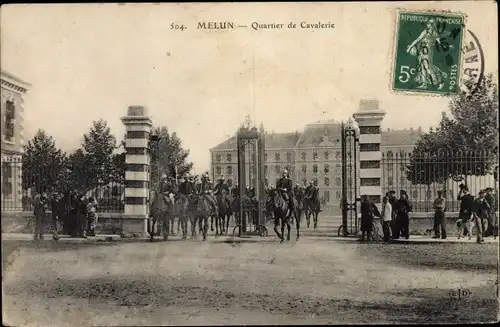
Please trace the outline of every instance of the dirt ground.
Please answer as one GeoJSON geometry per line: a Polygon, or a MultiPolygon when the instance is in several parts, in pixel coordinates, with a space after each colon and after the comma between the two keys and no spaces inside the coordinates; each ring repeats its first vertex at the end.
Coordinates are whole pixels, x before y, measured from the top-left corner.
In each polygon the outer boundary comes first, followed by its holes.
{"type": "Polygon", "coordinates": [[[307,238],[280,245],[271,239],[248,243],[228,243],[212,240],[204,243],[197,241],[145,242],[105,244],[56,244],[50,241],[39,243],[15,241],[2,241],[3,268],[3,324],[19,326],[188,325],[243,324],[453,323],[491,322],[498,320],[497,281],[498,244],[364,244],[307,238]],[[450,290],[468,289],[470,297],[459,299],[450,296],[450,290]]]}

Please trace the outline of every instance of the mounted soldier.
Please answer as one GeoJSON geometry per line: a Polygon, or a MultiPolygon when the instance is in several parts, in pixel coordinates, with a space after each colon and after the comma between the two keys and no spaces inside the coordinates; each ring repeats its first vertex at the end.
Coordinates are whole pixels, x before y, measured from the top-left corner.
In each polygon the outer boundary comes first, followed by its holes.
{"type": "Polygon", "coordinates": [[[230,193],[229,188],[226,184],[224,179],[221,177],[218,182],[213,189],[213,193],[216,197],[218,194],[222,194],[223,191],[225,191],[225,195],[226,201],[228,204],[229,207],[231,204],[231,200],[230,202],[229,195],[230,193]]]}
{"type": "Polygon", "coordinates": [[[293,184],[290,178],[289,179],[288,171],[285,169],[282,174],[282,178],[278,181],[277,185],[277,189],[280,190],[281,194],[283,195],[285,199],[288,203],[289,209],[289,214],[290,216],[294,209],[293,198],[294,198],[293,191],[293,184]]]}
{"type": "Polygon", "coordinates": [[[236,198],[239,198],[240,194],[239,186],[238,183],[235,183],[235,185],[231,190],[231,196],[234,198],[232,199],[236,198]]]}

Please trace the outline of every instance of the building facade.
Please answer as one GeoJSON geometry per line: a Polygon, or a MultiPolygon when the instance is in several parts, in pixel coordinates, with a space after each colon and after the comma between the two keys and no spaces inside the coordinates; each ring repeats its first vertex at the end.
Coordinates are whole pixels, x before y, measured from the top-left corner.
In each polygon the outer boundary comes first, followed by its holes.
{"type": "MultiPolygon", "coordinates": [[[[336,205],[340,203],[342,182],[341,177],[341,122],[330,120],[321,121],[306,125],[302,132],[284,133],[266,133],[265,138],[265,173],[267,185],[274,185],[280,177],[283,169],[287,168],[294,183],[305,185],[310,181],[319,187],[321,196],[327,204],[336,205]]],[[[224,179],[231,185],[238,179],[237,172],[237,160],[236,135],[211,149],[211,171],[212,179],[224,179]]],[[[422,128],[417,129],[393,130],[388,129],[381,132],[381,152],[394,151],[404,151],[411,152],[416,142],[422,133],[422,128]]]]}
{"type": "Polygon", "coordinates": [[[0,75],[1,87],[1,145],[1,162],[2,166],[1,183],[2,210],[6,210],[9,208],[20,208],[22,197],[22,165],[21,160],[24,144],[24,97],[30,86],[30,84],[24,81],[8,72],[2,70],[0,75]]]}

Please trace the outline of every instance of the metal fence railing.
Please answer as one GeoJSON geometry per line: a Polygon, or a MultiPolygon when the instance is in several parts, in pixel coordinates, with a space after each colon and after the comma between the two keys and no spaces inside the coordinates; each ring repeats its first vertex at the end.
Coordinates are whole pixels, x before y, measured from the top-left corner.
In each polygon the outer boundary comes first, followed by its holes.
{"type": "Polygon", "coordinates": [[[433,211],[433,202],[437,195],[437,191],[443,191],[447,204],[447,211],[458,211],[461,203],[457,198],[460,184],[466,184],[472,195],[476,195],[480,190],[490,187],[494,189],[496,194],[498,182],[498,156],[492,152],[481,151],[473,152],[469,151],[457,152],[442,151],[417,153],[400,151],[396,152],[388,151],[382,154],[381,166],[382,172],[381,186],[384,194],[392,190],[396,191],[398,196],[401,189],[406,191],[415,211],[424,212],[433,211]]]}
{"type": "Polygon", "coordinates": [[[124,193],[125,189],[124,176],[118,176],[103,169],[94,172],[86,168],[77,168],[69,166],[54,166],[43,164],[34,168],[27,165],[23,165],[22,158],[16,157],[9,159],[2,157],[1,190],[1,212],[12,211],[33,211],[35,196],[43,194],[48,198],[47,209],[51,210],[57,203],[68,200],[71,194],[84,194],[86,199],[93,197],[97,202],[97,212],[124,212],[124,193]]]}

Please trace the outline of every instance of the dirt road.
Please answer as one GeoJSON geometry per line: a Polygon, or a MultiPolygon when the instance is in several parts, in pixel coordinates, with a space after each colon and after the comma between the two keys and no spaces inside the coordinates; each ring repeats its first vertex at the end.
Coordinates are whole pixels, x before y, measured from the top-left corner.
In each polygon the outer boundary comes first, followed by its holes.
{"type": "Polygon", "coordinates": [[[282,245],[274,242],[233,244],[212,241],[204,243],[197,241],[82,246],[77,244],[54,245],[47,242],[44,246],[2,242],[2,253],[10,258],[4,262],[4,321],[16,326],[37,325],[41,326],[136,325],[288,324],[367,323],[483,322],[496,320],[498,311],[496,258],[498,251],[493,244],[462,244],[406,245],[362,244],[306,239],[282,245]],[[450,297],[450,290],[467,289],[472,296],[460,300],[450,297]],[[462,265],[464,257],[470,264],[462,265]]]}

